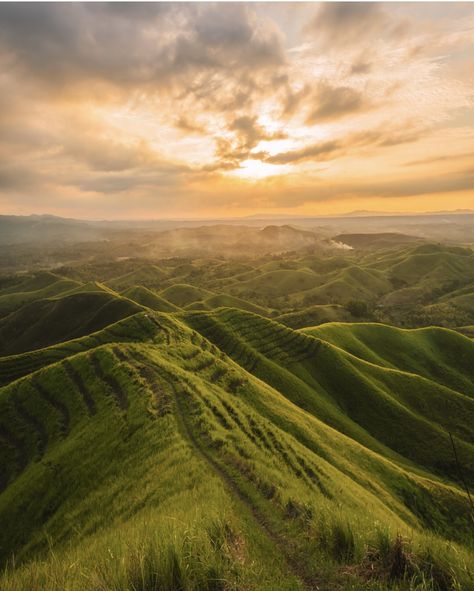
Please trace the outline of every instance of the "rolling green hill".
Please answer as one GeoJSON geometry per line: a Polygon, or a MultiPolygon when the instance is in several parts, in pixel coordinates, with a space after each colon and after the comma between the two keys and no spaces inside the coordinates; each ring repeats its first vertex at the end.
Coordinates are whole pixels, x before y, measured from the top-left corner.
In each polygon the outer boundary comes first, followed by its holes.
{"type": "Polygon", "coordinates": [[[437,247],[434,245],[427,245],[416,249],[401,262],[392,266],[391,270],[391,274],[408,285],[416,283],[429,284],[436,282],[443,283],[456,280],[465,281],[474,277],[474,254],[471,250],[457,248],[455,249],[448,249],[445,247],[437,247]]]}
{"type": "MultiPolygon", "coordinates": [[[[334,250],[312,254],[297,252],[286,255],[270,256],[266,255],[247,261],[217,258],[170,258],[152,262],[138,259],[112,262],[108,264],[95,262],[58,269],[59,274],[44,273],[43,281],[61,275],[92,282],[86,287],[78,283],[75,289],[90,291],[105,287],[101,281],[106,278],[108,288],[125,292],[137,286],[146,287],[178,307],[191,307],[195,309],[212,309],[220,304],[243,308],[267,315],[266,309],[281,313],[301,313],[302,317],[311,306],[340,305],[345,307],[352,302],[362,301],[368,305],[369,313],[360,316],[361,320],[373,319],[382,322],[404,326],[421,326],[435,324],[454,327],[473,323],[472,301],[474,257],[471,249],[428,243],[420,245],[404,241],[401,245],[395,242],[388,248],[365,248],[334,255],[334,250]]],[[[383,241],[388,237],[384,234],[371,234],[369,242],[383,241]]],[[[19,279],[11,284],[11,280],[7,281],[8,289],[14,295],[19,279]]],[[[354,320],[354,318],[343,317],[327,317],[327,320],[354,320]]],[[[314,322],[319,322],[317,314],[314,322]]]]}
{"type": "Polygon", "coordinates": [[[318,327],[302,329],[304,333],[324,340],[364,360],[383,367],[398,369],[425,377],[474,397],[474,375],[472,343],[467,339],[456,332],[442,328],[432,327],[413,330],[406,330],[380,324],[368,323],[347,324],[341,323],[329,323],[318,327]]]}
{"type": "Polygon", "coordinates": [[[348,321],[353,320],[352,316],[345,307],[337,304],[328,304],[324,305],[316,305],[307,307],[300,310],[279,315],[274,319],[279,322],[294,329],[308,327],[325,323],[330,322],[348,321]]]}
{"type": "Polygon", "coordinates": [[[123,296],[143,306],[149,307],[153,310],[163,312],[174,312],[179,310],[181,308],[166,300],[154,292],[142,286],[134,286],[123,292],[123,296]]]}
{"type": "Polygon", "coordinates": [[[192,303],[187,306],[186,309],[206,310],[210,310],[221,307],[232,307],[260,314],[264,316],[269,316],[269,310],[240,298],[223,294],[218,295],[212,296],[202,301],[192,303]]]}
{"type": "Polygon", "coordinates": [[[0,290],[1,295],[30,292],[36,292],[52,285],[63,278],[49,271],[43,271],[34,274],[22,275],[15,277],[11,285],[0,290]]]}
{"type": "Polygon", "coordinates": [[[0,590],[12,591],[474,591],[473,491],[474,485],[474,335],[470,318],[473,251],[441,245],[399,243],[374,237],[377,247],[313,254],[312,249],[249,259],[177,258],[107,262],[92,259],[57,270],[5,277],[0,283],[0,409],[0,590]],[[433,317],[451,327],[425,326],[433,317]]]}
{"type": "Polygon", "coordinates": [[[122,318],[134,314],[142,308],[130,300],[112,295],[106,292],[80,292],[75,294],[53,299],[41,299],[30,303],[0,320],[0,355],[9,355],[43,347],[51,344],[81,336],[94,332],[122,318]]]}
{"type": "Polygon", "coordinates": [[[83,283],[59,296],[60,297],[63,295],[68,295],[66,296],[82,293],[106,293],[115,295],[119,295],[119,294],[104,284],[96,281],[92,281],[83,283]]]}
{"type": "MultiPolygon", "coordinates": [[[[254,588],[259,589],[361,589],[370,584],[396,589],[408,571],[412,580],[456,581],[465,589],[472,588],[469,572],[469,506],[460,484],[445,428],[452,431],[468,483],[474,482],[474,446],[468,441],[473,412],[470,394],[439,385],[423,376],[368,362],[326,341],[295,331],[257,315],[231,308],[210,312],[183,312],[181,321],[165,314],[139,313],[133,341],[93,345],[25,376],[0,390],[2,474],[0,549],[4,563],[15,552],[15,569],[8,568],[1,581],[5,590],[35,587],[52,589],[98,589],[113,582],[117,588],[200,589],[254,588]],[[404,574],[387,575],[399,566],[401,560],[404,574]]],[[[472,355],[472,341],[459,337],[467,355],[472,355]]],[[[459,364],[454,369],[469,378],[468,370],[459,364]]]]}
{"type": "Polygon", "coordinates": [[[123,291],[136,285],[141,285],[148,288],[156,289],[160,289],[168,275],[163,269],[155,265],[143,265],[137,269],[120,276],[107,281],[107,285],[116,291],[123,291]]]}
{"type": "Polygon", "coordinates": [[[275,270],[259,274],[256,278],[243,281],[236,285],[229,288],[232,295],[242,295],[252,293],[257,293],[264,296],[274,296],[278,297],[301,291],[307,290],[320,284],[320,279],[312,272],[296,270],[275,270]]]}
{"type": "Polygon", "coordinates": [[[346,244],[354,248],[363,249],[386,249],[413,243],[419,242],[423,240],[416,236],[388,232],[386,233],[360,234],[341,234],[333,237],[333,240],[346,244]]]}
{"type": "Polygon", "coordinates": [[[160,292],[160,296],[177,306],[184,307],[195,302],[207,299],[216,295],[216,294],[211,291],[190,285],[186,284],[174,284],[160,292]]]}
{"type": "Polygon", "coordinates": [[[460,290],[448,296],[443,297],[440,301],[465,311],[474,317],[474,286],[470,285],[468,289],[460,290]]]}
{"type": "Polygon", "coordinates": [[[53,297],[68,292],[82,285],[76,281],[65,279],[49,273],[42,274],[24,282],[16,287],[17,291],[12,291],[13,288],[0,291],[0,317],[8,314],[19,308],[29,302],[33,302],[39,299],[53,297]]]}
{"type": "Polygon", "coordinates": [[[301,296],[305,302],[324,304],[328,302],[342,304],[346,303],[354,299],[367,300],[371,300],[389,291],[390,287],[389,281],[376,272],[368,270],[356,266],[352,266],[343,269],[335,275],[328,277],[326,281],[317,287],[302,294],[297,294],[296,301],[301,300],[301,296]]]}

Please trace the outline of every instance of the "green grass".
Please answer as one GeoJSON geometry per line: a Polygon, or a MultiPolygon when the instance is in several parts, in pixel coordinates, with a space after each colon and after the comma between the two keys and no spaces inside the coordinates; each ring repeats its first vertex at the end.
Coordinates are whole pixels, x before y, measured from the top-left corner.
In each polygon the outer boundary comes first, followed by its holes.
{"type": "Polygon", "coordinates": [[[474,369],[472,362],[474,351],[470,340],[451,330],[433,327],[411,330],[406,330],[381,324],[369,323],[346,324],[342,323],[329,323],[318,327],[302,329],[304,333],[324,340],[366,361],[388,368],[414,373],[474,397],[474,369]]]}
{"type": "Polygon", "coordinates": [[[242,295],[256,293],[262,296],[277,296],[275,297],[287,296],[293,293],[308,290],[320,284],[320,280],[315,274],[310,271],[290,270],[275,270],[267,272],[259,273],[257,277],[241,282],[238,284],[230,287],[232,295],[242,295]]]}
{"type": "Polygon", "coordinates": [[[127,299],[104,292],[81,292],[59,298],[37,300],[29,303],[4,318],[0,320],[0,354],[7,355],[16,354],[85,335],[98,330],[118,320],[136,313],[143,308],[127,299]]]}
{"type": "MultiPolygon", "coordinates": [[[[472,432],[468,426],[473,418],[472,385],[472,360],[474,355],[472,341],[452,333],[462,341],[461,350],[464,357],[452,371],[444,374],[450,388],[421,375],[379,366],[365,361],[329,343],[296,333],[277,324],[259,317],[231,310],[222,310],[213,315],[196,313],[187,320],[247,369],[288,396],[290,400],[354,439],[376,451],[386,453],[399,461],[401,456],[409,462],[414,462],[434,472],[455,475],[456,468],[447,434],[438,427],[443,424],[459,436],[459,445],[467,473],[472,475],[473,466],[472,432]],[[406,433],[406,437],[400,437],[400,424],[406,433]]],[[[447,366],[450,356],[448,352],[446,362],[447,366]]]]}
{"type": "Polygon", "coordinates": [[[397,233],[375,233],[373,234],[343,234],[335,236],[333,240],[346,244],[354,248],[367,249],[385,249],[412,243],[420,242],[422,240],[418,237],[397,233]]]}
{"type": "Polygon", "coordinates": [[[142,286],[134,286],[123,292],[123,296],[143,306],[150,308],[155,311],[164,312],[177,312],[180,308],[147,288],[142,286]]]}
{"type": "Polygon", "coordinates": [[[0,321],[0,487],[0,589],[7,591],[274,591],[365,591],[474,591],[473,517],[465,487],[474,488],[474,341],[457,331],[434,327],[408,330],[377,322],[349,323],[346,308],[327,299],[353,298],[383,303],[386,294],[408,289],[408,281],[429,302],[470,296],[466,262],[473,258],[468,250],[425,245],[336,257],[296,256],[255,259],[252,264],[214,259],[170,259],[154,264],[117,264],[105,284],[100,283],[99,264],[69,271],[90,284],[74,282],[49,273],[23,278],[0,293],[19,307],[0,321]],[[447,264],[457,280],[438,291],[433,287],[447,264]],[[401,265],[406,284],[394,286],[393,269],[401,265]],[[270,310],[291,310],[270,320],[270,310]],[[415,274],[421,260],[426,262],[426,273],[415,274]],[[321,305],[309,304],[308,298],[322,297],[321,305]],[[48,300],[37,294],[52,290],[48,300]]]}
{"type": "MultiPolygon", "coordinates": [[[[6,590],[27,589],[32,580],[41,589],[229,589],[304,589],[316,584],[321,589],[365,589],[367,572],[375,572],[372,588],[412,589],[412,580],[432,579],[430,563],[440,569],[448,551],[447,581],[469,590],[470,528],[467,501],[454,476],[443,482],[431,465],[430,450],[424,445],[416,460],[384,445],[373,446],[368,435],[345,434],[324,418],[324,403],[349,426],[353,413],[329,400],[348,378],[343,366],[350,363],[355,376],[345,389],[362,388],[361,398],[372,392],[357,371],[365,362],[338,348],[252,314],[223,308],[217,312],[185,315],[192,328],[161,313],[154,316],[155,335],[150,338],[143,324],[142,342],[101,345],[35,372],[0,390],[2,432],[11,434],[2,447],[5,491],[0,495],[0,545],[6,570],[1,583],[6,590]],[[293,382],[307,387],[310,400],[286,389],[293,382]],[[252,374],[244,368],[251,353],[259,358],[252,374]],[[404,538],[403,553],[392,557],[399,533],[404,538]],[[396,564],[402,569],[391,583],[387,574],[396,564]],[[218,319],[219,333],[207,322],[218,319]],[[91,411],[84,393],[94,402],[91,411]],[[278,383],[266,375],[270,368],[278,383]],[[338,364],[338,378],[331,371],[338,364]]],[[[429,443],[446,462],[446,477],[450,459],[436,438],[429,443]]],[[[369,364],[373,381],[381,381],[386,368],[369,364]]],[[[459,453],[466,468],[469,453],[458,436],[459,453]]],[[[411,444],[420,447],[415,430],[404,432],[411,444]]],[[[383,410],[385,396],[379,392],[383,410]]]]}
{"type": "Polygon", "coordinates": [[[27,281],[17,288],[26,290],[25,291],[9,292],[0,291],[0,317],[5,316],[18,309],[25,304],[36,301],[40,299],[54,297],[76,288],[80,285],[78,282],[66,279],[58,278],[49,273],[47,278],[49,281],[45,286],[41,275],[40,288],[37,281],[27,281]]]}
{"type": "Polygon", "coordinates": [[[168,275],[165,271],[156,265],[146,264],[141,266],[137,269],[111,279],[107,281],[107,285],[116,291],[123,291],[131,287],[138,285],[153,289],[160,289],[163,283],[167,279],[168,275]]]}
{"type": "Polygon", "coordinates": [[[210,297],[202,301],[191,303],[185,308],[191,310],[195,309],[199,310],[210,310],[222,307],[232,307],[252,312],[266,316],[270,314],[269,310],[261,306],[259,306],[241,298],[231,296],[224,294],[223,294],[210,297]]]}
{"type": "Polygon", "coordinates": [[[146,342],[158,340],[165,342],[164,334],[158,334],[158,327],[151,322],[147,314],[144,312],[135,314],[108,326],[104,329],[79,338],[22,354],[0,357],[0,385],[5,385],[35,371],[81,352],[87,351],[99,345],[114,342],[146,342]]]}
{"type": "Polygon", "coordinates": [[[217,295],[211,291],[190,285],[184,284],[175,284],[159,292],[161,297],[169,301],[176,306],[184,307],[194,302],[200,301],[217,295]]]}
{"type": "Polygon", "coordinates": [[[316,305],[292,312],[288,312],[280,315],[274,319],[291,328],[297,329],[321,324],[330,322],[349,321],[354,319],[346,308],[338,304],[328,304],[324,305],[316,305]]]}
{"type": "Polygon", "coordinates": [[[458,249],[454,251],[434,249],[428,252],[420,247],[417,251],[398,264],[394,265],[391,270],[392,275],[393,275],[409,284],[417,283],[432,284],[438,282],[442,283],[451,280],[455,280],[459,279],[464,281],[468,278],[472,279],[474,276],[474,271],[473,267],[474,257],[472,251],[458,249]]]}
{"type": "Polygon", "coordinates": [[[53,285],[59,280],[64,279],[58,275],[48,271],[43,271],[33,274],[19,275],[10,287],[4,288],[1,290],[1,294],[5,295],[18,293],[35,292],[45,289],[53,285]]]}

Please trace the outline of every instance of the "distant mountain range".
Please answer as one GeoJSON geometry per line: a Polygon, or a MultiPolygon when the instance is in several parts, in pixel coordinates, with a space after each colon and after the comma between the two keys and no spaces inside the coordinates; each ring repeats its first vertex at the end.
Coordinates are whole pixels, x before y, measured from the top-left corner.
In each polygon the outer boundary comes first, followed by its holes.
{"type": "MultiPolygon", "coordinates": [[[[120,243],[120,256],[141,256],[149,254],[156,256],[173,256],[201,252],[207,255],[213,252],[232,256],[236,253],[277,252],[298,249],[312,245],[319,248],[327,248],[330,240],[335,236],[343,234],[404,234],[418,239],[459,244],[474,244],[474,212],[467,210],[453,212],[437,212],[422,214],[387,214],[359,211],[341,216],[309,217],[305,216],[289,217],[270,215],[265,218],[256,216],[241,218],[198,220],[137,220],[133,221],[79,220],[48,215],[14,216],[0,216],[0,245],[26,249],[38,244],[48,248],[83,243],[102,243],[104,250],[120,243]],[[267,227],[273,228],[260,234],[267,227]]],[[[9,261],[18,259],[18,252],[3,252],[9,261]]],[[[0,267],[4,264],[0,254],[0,267]]]]}

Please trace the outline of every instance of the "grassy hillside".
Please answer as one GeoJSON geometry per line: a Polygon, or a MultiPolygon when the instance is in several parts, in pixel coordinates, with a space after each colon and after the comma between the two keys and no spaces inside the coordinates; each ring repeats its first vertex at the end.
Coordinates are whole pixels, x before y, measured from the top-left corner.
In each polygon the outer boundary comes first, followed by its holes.
{"type": "Polygon", "coordinates": [[[358,234],[341,234],[334,237],[333,240],[349,245],[353,248],[362,249],[386,249],[413,243],[419,242],[423,240],[416,236],[397,233],[388,233],[358,234]]]}
{"type": "MultiPolygon", "coordinates": [[[[122,260],[122,252],[110,263],[92,259],[49,272],[0,277],[0,397],[0,590],[16,591],[474,591],[473,511],[468,492],[474,489],[474,346],[471,316],[473,253],[468,249],[426,244],[386,244],[381,236],[353,251],[315,252],[315,246],[282,255],[263,255],[249,259],[169,257],[161,260],[122,260]],[[452,328],[425,326],[434,317],[452,328]]],[[[273,230],[266,232],[275,243],[281,235],[273,230]]]]}
{"type": "Polygon", "coordinates": [[[155,325],[151,323],[146,311],[125,318],[100,330],[81,337],[44,348],[31,351],[25,353],[0,357],[0,386],[8,384],[21,377],[81,352],[87,351],[102,344],[140,341],[149,341],[155,337],[155,325]]]}
{"type": "Polygon", "coordinates": [[[160,289],[167,277],[167,273],[162,269],[156,265],[143,265],[137,269],[109,280],[107,281],[107,285],[116,291],[123,291],[136,285],[141,285],[148,288],[156,289],[160,289]]]}
{"type": "Polygon", "coordinates": [[[184,284],[175,284],[163,290],[160,294],[163,298],[180,307],[184,307],[195,302],[203,300],[217,295],[211,291],[190,285],[184,284]]]}
{"type": "Polygon", "coordinates": [[[0,290],[0,317],[5,316],[29,302],[33,302],[39,299],[53,297],[68,292],[82,285],[74,280],[65,279],[50,273],[45,273],[26,280],[14,288],[10,288],[5,290],[0,290]]]}
{"type": "Polygon", "coordinates": [[[432,327],[413,330],[406,330],[380,324],[368,323],[347,324],[341,323],[331,323],[316,327],[303,329],[305,333],[326,341],[364,360],[383,367],[398,369],[425,377],[474,397],[474,368],[472,364],[474,352],[472,342],[458,333],[447,329],[432,327]]]}
{"type": "MultiPolygon", "coordinates": [[[[76,284],[76,290],[110,289],[130,293],[138,286],[145,287],[178,307],[190,307],[194,309],[213,309],[222,305],[237,307],[265,315],[271,310],[275,314],[297,313],[303,319],[308,308],[315,306],[346,306],[362,301],[367,307],[367,312],[354,317],[340,316],[328,316],[325,321],[373,320],[407,327],[424,326],[435,324],[451,327],[473,324],[474,318],[472,303],[474,256],[470,249],[434,244],[411,244],[410,240],[400,243],[385,234],[363,235],[367,247],[334,253],[334,249],[324,252],[318,251],[312,254],[301,251],[279,255],[261,255],[252,259],[197,258],[181,257],[169,258],[151,262],[143,259],[118,260],[107,263],[95,262],[58,269],[56,279],[61,275],[87,282],[87,286],[76,284]],[[390,244],[383,248],[373,246],[389,238],[390,244]],[[103,284],[105,278],[108,288],[103,284]]],[[[13,294],[19,281],[8,278],[5,284],[13,294]]],[[[314,321],[308,316],[308,325],[320,322],[317,311],[313,310],[314,321]]],[[[159,310],[165,310],[166,304],[154,302],[159,310]]]]}
{"type": "Polygon", "coordinates": [[[18,293],[33,292],[44,289],[52,285],[62,277],[48,271],[44,271],[33,274],[19,275],[11,279],[9,287],[5,287],[0,290],[2,295],[5,295],[18,293]]]}
{"type": "Polygon", "coordinates": [[[332,273],[317,287],[297,295],[293,300],[307,305],[315,303],[321,304],[332,303],[344,304],[354,299],[365,300],[373,300],[381,295],[390,291],[391,286],[388,280],[377,271],[364,269],[358,266],[349,266],[336,273],[332,273]]]}
{"type": "MultiPolygon", "coordinates": [[[[284,388],[284,393],[294,402],[300,404],[342,432],[377,451],[381,451],[380,442],[396,453],[436,471],[440,465],[453,460],[447,435],[440,432],[438,424],[448,421],[466,441],[460,441],[460,447],[466,450],[467,458],[472,454],[471,444],[472,432],[467,426],[461,426],[468,416],[474,419],[471,392],[473,378],[471,361],[474,357],[473,342],[453,332],[453,336],[462,340],[463,359],[445,378],[450,388],[420,375],[401,370],[390,369],[369,363],[334,345],[293,331],[276,323],[257,316],[231,310],[220,310],[213,314],[196,313],[187,317],[189,322],[255,375],[275,387],[284,388]],[[400,439],[400,424],[411,436],[407,439],[400,439]],[[431,446],[436,440],[443,449],[426,446],[429,441],[431,446]],[[414,446],[412,437],[416,437],[417,442],[414,446]],[[462,370],[463,374],[458,377],[457,372],[462,370]]],[[[467,461],[467,470],[474,470],[473,457],[467,461]]],[[[448,352],[445,364],[449,364],[450,356],[448,352]]],[[[450,473],[454,473],[455,466],[451,464],[450,473]]]]}
{"type": "Polygon", "coordinates": [[[232,307],[260,314],[267,317],[270,313],[269,309],[259,306],[241,298],[231,296],[224,294],[219,295],[216,295],[201,301],[190,304],[186,307],[187,309],[206,310],[210,310],[222,307],[232,307]]]}
{"type": "Polygon", "coordinates": [[[134,286],[123,292],[123,296],[139,304],[150,308],[155,311],[166,312],[174,312],[179,310],[180,308],[147,288],[142,286],[134,286]]]}
{"type": "Polygon", "coordinates": [[[467,249],[449,249],[432,245],[427,245],[418,248],[401,262],[392,266],[391,270],[391,274],[407,284],[419,283],[423,284],[437,282],[443,283],[455,280],[465,281],[466,279],[474,277],[474,271],[473,267],[474,257],[473,252],[467,249]]]}
{"type": "Polygon", "coordinates": [[[346,321],[354,320],[351,314],[344,306],[336,304],[327,304],[325,305],[316,305],[307,307],[300,310],[279,315],[275,318],[278,322],[295,329],[317,325],[329,322],[346,321]]]}
{"type": "Polygon", "coordinates": [[[10,355],[44,347],[51,344],[81,336],[94,332],[122,318],[136,313],[142,308],[130,300],[99,291],[97,292],[80,292],[62,297],[49,299],[41,299],[30,303],[0,320],[0,355],[10,355]]]}
{"type": "Polygon", "coordinates": [[[256,278],[243,281],[236,285],[230,288],[233,295],[257,293],[264,296],[285,296],[298,291],[305,291],[319,284],[321,282],[314,273],[308,271],[292,270],[277,270],[259,274],[256,278]]]}
{"type": "Polygon", "coordinates": [[[8,567],[1,581],[4,589],[46,588],[51,589],[151,588],[160,589],[316,589],[411,588],[407,578],[424,588],[422,579],[472,588],[469,572],[469,509],[442,434],[434,427],[434,417],[453,431],[467,478],[473,484],[473,450],[464,437],[469,423],[467,395],[448,403],[460,405],[456,425],[436,410],[418,407],[423,394],[409,387],[414,379],[418,388],[424,379],[368,363],[328,343],[243,311],[221,309],[213,313],[187,313],[181,322],[163,314],[140,314],[143,324],[135,330],[135,341],[96,346],[32,373],[0,390],[3,491],[0,496],[0,546],[4,563],[14,551],[16,568],[8,567]],[[389,413],[404,426],[405,444],[399,445],[377,430],[373,420],[389,413]],[[365,429],[354,421],[355,410],[348,394],[358,387],[357,408],[367,396],[365,429]],[[395,405],[390,399],[404,383],[403,398],[395,405]],[[429,435],[431,446],[419,445],[429,435]]]}

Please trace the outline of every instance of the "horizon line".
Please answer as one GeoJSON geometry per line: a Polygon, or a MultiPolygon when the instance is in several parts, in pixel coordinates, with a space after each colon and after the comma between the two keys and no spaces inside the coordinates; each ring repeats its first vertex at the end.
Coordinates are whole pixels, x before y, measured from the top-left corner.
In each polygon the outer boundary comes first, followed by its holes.
{"type": "Polygon", "coordinates": [[[199,217],[127,218],[112,219],[104,218],[92,218],[70,217],[47,213],[32,213],[28,214],[0,213],[0,217],[8,217],[27,218],[31,217],[44,218],[52,218],[62,220],[68,220],[84,222],[109,223],[170,222],[210,222],[214,221],[218,222],[227,221],[251,220],[255,221],[262,220],[298,220],[328,218],[344,218],[351,217],[355,218],[380,217],[409,217],[426,216],[449,215],[469,215],[474,214],[474,209],[463,209],[458,208],[453,210],[445,210],[410,212],[393,212],[357,210],[343,213],[325,214],[292,214],[266,213],[249,214],[241,216],[199,217]]]}

